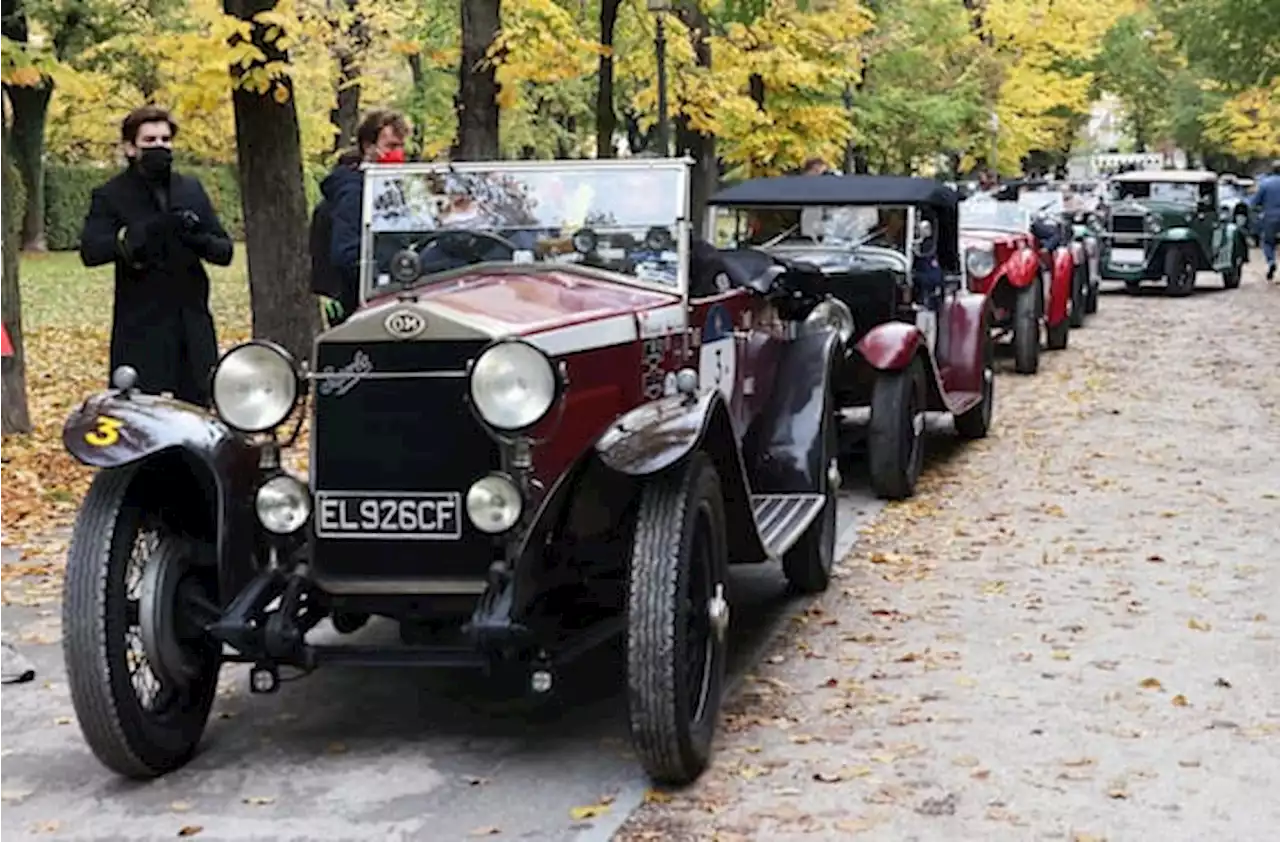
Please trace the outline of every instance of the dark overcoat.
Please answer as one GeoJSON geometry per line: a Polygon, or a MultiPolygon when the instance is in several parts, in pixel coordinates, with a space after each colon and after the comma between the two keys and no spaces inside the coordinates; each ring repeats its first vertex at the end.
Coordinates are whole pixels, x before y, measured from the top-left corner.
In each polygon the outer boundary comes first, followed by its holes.
{"type": "Polygon", "coordinates": [[[213,318],[208,307],[209,281],[202,260],[226,267],[232,260],[233,246],[199,180],[173,172],[166,189],[150,182],[131,166],[94,191],[81,237],[80,252],[84,264],[91,267],[115,262],[114,311],[110,347],[111,371],[123,364],[138,370],[140,390],[148,393],[171,392],[180,399],[206,406],[209,401],[210,375],[218,354],[213,318]],[[126,254],[126,231],[131,227],[151,224],[153,234],[131,260],[126,254]],[[194,229],[180,237],[175,214],[186,209],[199,217],[194,229]]]}

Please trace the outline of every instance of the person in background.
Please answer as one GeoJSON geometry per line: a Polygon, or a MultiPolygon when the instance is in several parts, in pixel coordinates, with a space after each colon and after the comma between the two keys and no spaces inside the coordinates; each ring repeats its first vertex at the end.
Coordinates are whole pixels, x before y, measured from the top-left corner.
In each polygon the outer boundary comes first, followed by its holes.
{"type": "Polygon", "coordinates": [[[804,164],[801,170],[801,175],[822,175],[828,173],[828,167],[825,161],[819,158],[815,157],[807,160],[804,164]]]}
{"type": "Polygon", "coordinates": [[[399,163],[405,161],[404,146],[411,130],[407,121],[399,112],[387,109],[376,109],[367,113],[357,128],[356,147],[343,155],[321,185],[322,201],[314,213],[311,226],[312,288],[320,297],[327,321],[331,327],[342,323],[359,304],[359,276],[364,176],[360,166],[365,163],[399,163]]]}
{"type": "Polygon", "coordinates": [[[1268,267],[1266,276],[1267,280],[1273,280],[1276,274],[1277,256],[1276,257],[1277,240],[1280,235],[1280,158],[1272,162],[1271,173],[1259,180],[1257,190],[1248,200],[1249,207],[1261,208],[1261,215],[1259,232],[1264,259],[1268,267]]]}
{"type": "Polygon", "coordinates": [[[983,193],[991,193],[998,189],[998,179],[994,171],[990,167],[985,167],[979,172],[978,179],[978,192],[983,193]]]}
{"type": "Polygon", "coordinates": [[[165,109],[145,105],[129,113],[121,123],[121,139],[128,164],[124,171],[94,190],[80,240],[80,254],[85,267],[115,263],[114,309],[110,347],[110,370],[126,364],[138,371],[137,387],[147,393],[171,392],[176,398],[205,407],[209,402],[209,379],[218,354],[215,327],[208,305],[209,281],[202,260],[226,267],[233,259],[233,246],[199,180],[172,170],[173,144],[178,124],[165,109]]]}

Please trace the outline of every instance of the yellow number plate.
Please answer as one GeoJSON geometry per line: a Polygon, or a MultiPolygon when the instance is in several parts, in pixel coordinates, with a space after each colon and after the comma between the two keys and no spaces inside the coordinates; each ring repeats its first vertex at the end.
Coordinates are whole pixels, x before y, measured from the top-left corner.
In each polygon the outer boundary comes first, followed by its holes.
{"type": "Polygon", "coordinates": [[[95,429],[86,433],[84,438],[87,443],[96,447],[106,447],[117,443],[119,439],[119,431],[123,425],[122,421],[111,416],[98,416],[95,429]]]}

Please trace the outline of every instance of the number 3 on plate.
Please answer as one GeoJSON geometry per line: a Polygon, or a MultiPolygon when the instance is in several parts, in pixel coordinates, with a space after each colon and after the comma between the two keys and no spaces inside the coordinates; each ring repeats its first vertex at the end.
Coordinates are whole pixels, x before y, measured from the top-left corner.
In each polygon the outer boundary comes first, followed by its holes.
{"type": "Polygon", "coordinates": [[[92,431],[85,433],[84,439],[89,444],[96,447],[108,447],[119,441],[119,431],[124,422],[106,415],[97,417],[96,428],[92,431]]]}

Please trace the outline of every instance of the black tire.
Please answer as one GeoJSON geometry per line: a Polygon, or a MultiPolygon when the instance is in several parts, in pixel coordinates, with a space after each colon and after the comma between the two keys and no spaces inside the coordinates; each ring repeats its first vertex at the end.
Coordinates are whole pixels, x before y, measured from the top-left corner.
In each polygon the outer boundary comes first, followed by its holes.
{"type": "Polygon", "coordinates": [[[988,434],[993,417],[994,405],[995,356],[994,343],[989,337],[988,330],[984,353],[982,395],[981,402],[967,411],[955,417],[953,422],[957,433],[962,439],[971,440],[985,438],[988,434]]]}
{"type": "Polygon", "coordinates": [[[1171,296],[1182,297],[1189,296],[1194,292],[1196,275],[1194,255],[1189,249],[1179,246],[1170,246],[1166,251],[1164,258],[1164,275],[1166,280],[1168,292],[1171,296]]]}
{"type": "Polygon", "coordinates": [[[821,465],[815,491],[824,494],[826,499],[822,509],[802,536],[785,554],[783,560],[784,575],[793,589],[806,594],[825,591],[829,586],[834,557],[839,488],[840,484],[837,462],[839,454],[837,417],[833,397],[828,389],[824,410],[822,427],[820,431],[821,465]]]}
{"type": "Polygon", "coordinates": [[[1036,279],[1031,286],[1025,288],[1018,292],[1015,302],[1013,322],[1013,339],[1015,363],[1015,371],[1020,374],[1035,374],[1038,370],[1040,350],[1040,334],[1038,298],[1040,280],[1036,279]]]}
{"type": "Polygon", "coordinates": [[[1222,273],[1223,282],[1226,289],[1236,289],[1240,286],[1242,279],[1244,259],[1242,255],[1238,255],[1233,261],[1232,267],[1222,273]]]}
{"type": "Polygon", "coordinates": [[[917,356],[900,372],[878,372],[873,389],[868,440],[869,469],[871,485],[878,498],[894,500],[907,498],[912,495],[923,468],[924,446],[923,414],[926,408],[923,364],[917,356]]]}
{"type": "Polygon", "coordinates": [[[1048,350],[1057,351],[1064,350],[1068,347],[1071,324],[1071,320],[1069,316],[1055,325],[1048,326],[1046,330],[1046,345],[1048,350]]]}
{"type": "Polygon", "coordinates": [[[1087,290],[1085,308],[1087,314],[1092,315],[1097,313],[1099,308],[1099,287],[1096,282],[1090,279],[1087,290]]]}
{"type": "MultiPolygon", "coordinates": [[[[134,467],[104,470],[95,477],[77,517],[69,551],[63,597],[63,650],[71,697],[81,730],[91,749],[103,764],[123,776],[141,779],[157,777],[184,765],[192,756],[202,737],[216,690],[221,648],[197,635],[184,642],[168,637],[163,643],[178,645],[191,666],[191,674],[181,686],[162,677],[166,669],[151,664],[149,654],[130,648],[127,638],[131,629],[128,571],[137,544],[155,528],[155,564],[176,564],[195,557],[197,551],[191,541],[168,532],[159,521],[153,521],[139,496],[134,467]],[[138,697],[129,664],[141,669],[144,660],[146,673],[156,684],[155,710],[149,710],[138,697]]],[[[192,567],[192,573],[183,574],[183,585],[203,576],[206,592],[210,571],[192,567]]],[[[141,594],[135,603],[137,616],[143,614],[141,594]]]]}
{"type": "Polygon", "coordinates": [[[723,585],[727,577],[726,525],[720,480],[712,462],[704,453],[697,453],[681,465],[649,480],[641,492],[630,567],[627,630],[627,684],[630,730],[634,748],[646,772],[659,784],[683,785],[695,781],[708,764],[723,691],[727,640],[712,629],[709,607],[716,585],[723,585]],[[702,663],[694,670],[694,659],[702,663]]]}
{"type": "Polygon", "coordinates": [[[1079,328],[1085,326],[1085,317],[1087,312],[1087,289],[1089,284],[1087,264],[1076,265],[1073,275],[1070,321],[1070,328],[1079,328]]]}

